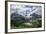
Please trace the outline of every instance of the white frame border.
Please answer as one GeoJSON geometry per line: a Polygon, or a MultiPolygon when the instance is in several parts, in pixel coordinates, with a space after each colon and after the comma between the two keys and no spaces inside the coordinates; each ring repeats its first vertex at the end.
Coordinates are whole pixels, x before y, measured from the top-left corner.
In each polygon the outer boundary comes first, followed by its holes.
{"type": "Polygon", "coordinates": [[[44,30],[44,4],[38,4],[28,3],[24,3],[12,2],[8,2],[8,32],[16,32],[27,31],[35,31],[40,30],[44,30]],[[10,29],[10,4],[24,4],[22,5],[27,4],[31,5],[29,4],[33,5],[37,5],[40,6],[38,5],[42,6],[42,28],[32,28],[20,29],[10,29]]]}

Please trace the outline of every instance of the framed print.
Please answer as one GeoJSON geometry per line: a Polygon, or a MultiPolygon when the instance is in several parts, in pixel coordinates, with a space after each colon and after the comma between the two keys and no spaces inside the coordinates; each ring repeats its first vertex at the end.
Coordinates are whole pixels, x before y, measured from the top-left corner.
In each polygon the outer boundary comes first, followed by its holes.
{"type": "Polygon", "coordinates": [[[45,31],[45,3],[39,2],[32,2],[20,1],[7,1],[5,4],[5,32],[30,32],[41,31],[45,31]]]}

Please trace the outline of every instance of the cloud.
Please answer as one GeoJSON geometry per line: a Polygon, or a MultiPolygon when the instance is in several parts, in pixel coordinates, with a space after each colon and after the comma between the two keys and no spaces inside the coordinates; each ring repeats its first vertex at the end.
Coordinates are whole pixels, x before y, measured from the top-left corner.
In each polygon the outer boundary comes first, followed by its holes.
{"type": "Polygon", "coordinates": [[[12,5],[10,6],[11,12],[11,14],[16,12],[17,10],[17,13],[23,16],[25,16],[26,14],[26,10],[28,12],[27,15],[27,16],[30,16],[30,14],[37,13],[39,14],[39,12],[41,9],[41,7],[39,6],[35,6],[23,5],[12,5]]]}

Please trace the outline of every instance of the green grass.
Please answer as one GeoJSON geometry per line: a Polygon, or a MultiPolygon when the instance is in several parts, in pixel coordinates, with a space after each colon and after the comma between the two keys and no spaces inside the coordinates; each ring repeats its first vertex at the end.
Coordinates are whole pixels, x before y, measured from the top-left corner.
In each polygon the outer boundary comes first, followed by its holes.
{"type": "Polygon", "coordinates": [[[15,29],[24,28],[38,28],[42,26],[42,24],[41,20],[38,20],[34,22],[32,22],[32,25],[25,25],[24,22],[17,23],[19,22],[17,21],[18,22],[14,21],[11,20],[11,29],[15,29]]]}

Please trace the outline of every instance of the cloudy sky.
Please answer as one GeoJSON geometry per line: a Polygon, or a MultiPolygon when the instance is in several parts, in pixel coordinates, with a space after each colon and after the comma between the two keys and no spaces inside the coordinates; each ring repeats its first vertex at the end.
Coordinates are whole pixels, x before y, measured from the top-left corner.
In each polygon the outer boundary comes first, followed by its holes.
{"type": "Polygon", "coordinates": [[[42,13],[42,7],[41,6],[37,6],[25,5],[19,5],[11,4],[10,7],[10,13],[12,14],[13,13],[17,13],[23,16],[28,15],[26,16],[31,16],[29,15],[35,13],[39,15],[42,13]]]}

